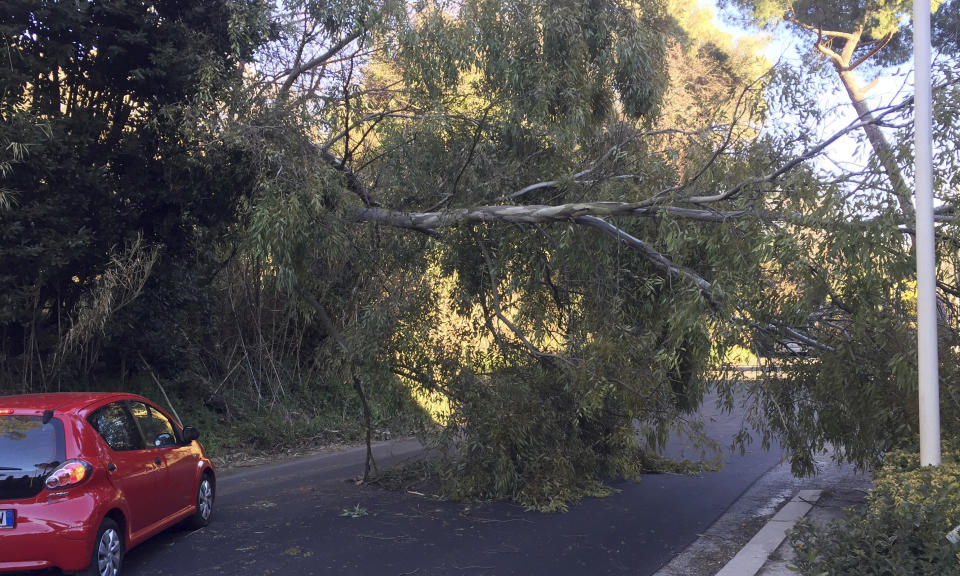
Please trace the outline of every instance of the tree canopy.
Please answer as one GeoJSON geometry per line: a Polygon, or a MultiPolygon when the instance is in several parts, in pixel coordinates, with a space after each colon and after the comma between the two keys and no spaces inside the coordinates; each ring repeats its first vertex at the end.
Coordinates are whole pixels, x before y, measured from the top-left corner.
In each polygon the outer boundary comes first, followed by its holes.
{"type": "MultiPolygon", "coordinates": [[[[106,270],[139,237],[144,252],[156,248],[162,252],[140,305],[133,306],[106,334],[86,334],[81,363],[98,363],[101,335],[113,341],[102,350],[115,356],[139,349],[161,357],[180,316],[201,311],[203,303],[195,299],[214,263],[200,246],[226,236],[237,218],[236,202],[252,176],[228,147],[207,148],[202,140],[231,89],[242,86],[242,70],[268,32],[266,6],[255,2],[80,2],[7,2],[0,20],[0,37],[5,45],[0,82],[0,151],[2,243],[0,247],[0,311],[2,363],[5,381],[53,388],[89,372],[91,365],[77,370],[60,363],[66,352],[57,349],[84,299],[96,293],[106,270]]],[[[176,364],[171,354],[163,362],[176,364]]]]}
{"type": "MultiPolygon", "coordinates": [[[[184,395],[230,419],[239,413],[280,412],[287,427],[334,410],[362,422],[369,443],[376,425],[411,396],[432,400],[438,424],[429,431],[441,445],[440,478],[451,495],[513,499],[547,509],[599,489],[602,478],[639,473],[675,429],[697,434],[695,412],[706,397],[727,407],[746,401],[751,415],[734,443],[750,442],[749,427],[789,448],[797,472],[812,472],[816,455],[831,443],[848,459],[867,466],[915,431],[914,303],[909,236],[909,99],[874,111],[849,73],[894,41],[885,14],[899,14],[899,5],[859,4],[816,5],[742,4],[762,23],[777,14],[812,34],[820,60],[776,68],[759,55],[760,42],[732,39],[713,26],[711,13],[689,0],[294,1],[272,6],[251,0],[190,3],[16,3],[0,22],[8,62],[2,68],[0,187],[0,376],[3,390],[62,390],[153,371],[184,395]],[[803,88],[827,66],[840,76],[859,118],[847,126],[829,125],[817,94],[803,88]],[[862,136],[876,153],[866,165],[824,170],[825,153],[843,136],[862,136]],[[765,368],[756,380],[743,381],[731,367],[752,353],[765,368]],[[852,22],[854,33],[822,29],[827,22],[852,22]]],[[[938,184],[945,359],[955,352],[957,287],[952,208],[957,189],[955,57],[949,52],[937,67],[938,184]]],[[[945,17],[937,26],[946,47],[955,22],[945,17]]],[[[958,390],[957,375],[945,371],[946,399],[958,390]]]]}

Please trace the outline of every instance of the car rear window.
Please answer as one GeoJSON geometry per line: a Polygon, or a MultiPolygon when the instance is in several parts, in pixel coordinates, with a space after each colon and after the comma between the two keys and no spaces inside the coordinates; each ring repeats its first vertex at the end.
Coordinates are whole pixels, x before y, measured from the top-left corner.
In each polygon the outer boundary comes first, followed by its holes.
{"type": "Polygon", "coordinates": [[[0,500],[22,499],[34,497],[43,489],[45,479],[65,458],[63,425],[59,419],[54,418],[44,425],[40,416],[29,416],[5,415],[0,417],[0,500]]]}

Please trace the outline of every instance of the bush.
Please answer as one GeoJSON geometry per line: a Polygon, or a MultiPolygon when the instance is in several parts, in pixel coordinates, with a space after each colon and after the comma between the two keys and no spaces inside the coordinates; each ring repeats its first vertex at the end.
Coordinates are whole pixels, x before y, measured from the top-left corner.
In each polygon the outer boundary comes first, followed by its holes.
{"type": "Polygon", "coordinates": [[[796,566],[800,573],[809,576],[881,576],[943,576],[960,574],[960,545],[951,543],[945,535],[960,523],[960,451],[951,451],[944,454],[943,464],[938,468],[920,467],[918,455],[904,452],[894,452],[887,455],[878,471],[864,511],[849,513],[844,521],[818,527],[804,521],[795,528],[790,537],[796,552],[796,566]]]}
{"type": "Polygon", "coordinates": [[[454,400],[452,415],[441,441],[441,458],[437,463],[442,494],[453,499],[478,500],[512,500],[528,508],[546,512],[565,511],[569,502],[588,496],[602,496],[612,493],[601,481],[614,477],[634,477],[640,472],[642,461],[631,420],[606,402],[590,407],[576,383],[557,371],[533,369],[528,372],[511,369],[499,369],[487,380],[465,377],[459,384],[460,395],[454,400]]]}

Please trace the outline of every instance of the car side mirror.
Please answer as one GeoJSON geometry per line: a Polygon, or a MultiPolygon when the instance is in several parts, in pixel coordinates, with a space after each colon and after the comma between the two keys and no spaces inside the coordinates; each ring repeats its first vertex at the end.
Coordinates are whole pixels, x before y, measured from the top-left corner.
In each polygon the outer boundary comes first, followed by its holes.
{"type": "Polygon", "coordinates": [[[198,439],[200,435],[198,430],[194,427],[190,426],[183,427],[182,435],[183,443],[188,444],[193,441],[198,439]]]}

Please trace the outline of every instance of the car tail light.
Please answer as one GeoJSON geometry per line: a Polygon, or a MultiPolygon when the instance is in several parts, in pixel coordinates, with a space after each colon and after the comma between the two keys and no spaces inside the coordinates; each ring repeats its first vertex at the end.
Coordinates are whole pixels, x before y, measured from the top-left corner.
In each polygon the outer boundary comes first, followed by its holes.
{"type": "Polygon", "coordinates": [[[46,487],[51,490],[56,490],[69,488],[78,485],[87,479],[92,474],[92,466],[86,462],[79,460],[72,460],[64,463],[48,476],[45,482],[46,487]]]}

